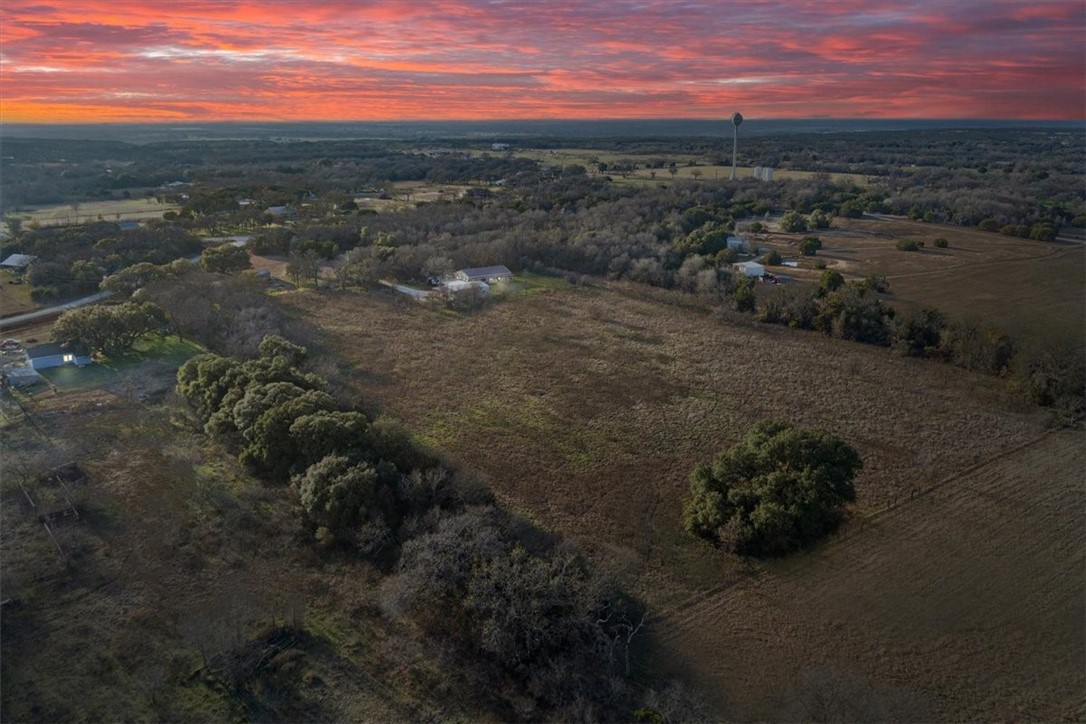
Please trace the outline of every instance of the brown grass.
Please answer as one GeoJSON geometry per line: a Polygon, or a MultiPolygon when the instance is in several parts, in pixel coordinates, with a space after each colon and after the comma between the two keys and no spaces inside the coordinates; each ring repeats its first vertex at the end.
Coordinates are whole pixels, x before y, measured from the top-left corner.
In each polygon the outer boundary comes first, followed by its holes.
{"type": "MultiPolygon", "coordinates": [[[[1081,545],[1041,570],[1038,544],[1026,535],[1074,491],[1064,487],[1043,494],[1063,496],[1010,523],[1013,535],[1005,541],[998,536],[1015,505],[991,505],[988,489],[947,483],[939,491],[957,491],[953,508],[943,511],[940,497],[922,494],[949,476],[1039,437],[1044,416],[1004,398],[1000,382],[940,365],[893,357],[889,352],[783,329],[731,323],[676,296],[616,284],[607,289],[555,291],[494,306],[474,315],[454,317],[413,305],[396,304],[392,296],[328,292],[290,295],[289,302],[324,332],[324,346],[353,364],[359,390],[427,442],[484,477],[507,505],[547,527],[576,537],[654,606],[652,669],[692,677],[725,712],[756,718],[777,715],[781,686],[797,673],[797,663],[817,649],[826,665],[857,660],[848,673],[875,681],[875,699],[891,689],[922,711],[942,716],[1016,715],[1027,696],[993,695],[993,688],[1012,682],[1004,649],[985,651],[986,632],[954,639],[967,658],[939,658],[936,632],[909,641],[908,628],[914,617],[955,616],[983,593],[997,551],[1029,550],[1028,559],[1005,570],[1001,591],[1029,585],[1033,574],[1055,582],[1070,560],[1081,560],[1081,545]],[[739,438],[750,423],[768,416],[832,430],[859,448],[865,461],[848,542],[786,564],[746,565],[689,540],[679,530],[679,514],[689,469],[739,438]],[[971,558],[970,538],[954,544],[953,560],[963,580],[944,590],[939,559],[959,526],[973,526],[971,535],[992,539],[971,558]],[[869,518],[915,546],[898,559],[896,542],[867,549],[875,534],[851,538],[869,518]],[[995,677],[982,687],[959,683],[947,692],[938,675],[960,682],[962,661],[995,677]],[[876,594],[887,618],[849,628],[850,617],[876,594]],[[833,599],[804,615],[802,603],[825,575],[834,583],[817,594],[833,599]],[[942,591],[931,609],[910,613],[925,590],[942,591]],[[717,612],[705,619],[694,608],[708,600],[717,612]],[[897,588],[878,593],[894,574],[897,588]]],[[[1081,681],[1050,666],[1039,673],[1029,696],[1039,712],[1067,712],[1069,684],[1081,681]]],[[[1050,473],[1066,484],[1068,465],[1034,475],[1035,459],[1004,463],[1020,490],[1013,495],[1030,497],[1050,473]]],[[[968,619],[994,632],[1012,615],[1008,593],[968,619]]],[[[1043,611],[1045,637],[1069,622],[1062,607],[1043,611]]],[[[1022,634],[1013,638],[1028,660],[1040,659],[1044,651],[1022,634]]],[[[1064,456],[1081,439],[1063,436],[1047,454],[1064,456]]],[[[1058,595],[1073,596],[1076,584],[1069,577],[1058,595]]]]}
{"type": "MultiPolygon", "coordinates": [[[[1086,325],[1086,245],[1035,241],[966,229],[900,220],[858,220],[834,219],[834,229],[812,232],[823,240],[824,250],[803,262],[809,271],[781,268],[782,273],[816,283],[821,270],[812,269],[816,260],[840,271],[849,279],[859,279],[875,273],[888,277],[892,293],[888,300],[902,308],[931,306],[941,310],[953,319],[970,318],[982,319],[1009,331],[1014,338],[1030,342],[1083,344],[1086,325]],[[926,246],[919,252],[898,251],[894,246],[901,238],[925,242],[926,246]],[[938,249],[932,245],[938,237],[948,238],[950,248],[938,249]]],[[[795,246],[804,234],[767,234],[765,244],[786,254],[796,254],[795,246]]]]}
{"type": "Polygon", "coordinates": [[[35,310],[39,306],[32,301],[30,295],[30,286],[24,283],[18,284],[9,283],[19,277],[9,270],[0,270],[0,316],[9,316],[35,310]]]}

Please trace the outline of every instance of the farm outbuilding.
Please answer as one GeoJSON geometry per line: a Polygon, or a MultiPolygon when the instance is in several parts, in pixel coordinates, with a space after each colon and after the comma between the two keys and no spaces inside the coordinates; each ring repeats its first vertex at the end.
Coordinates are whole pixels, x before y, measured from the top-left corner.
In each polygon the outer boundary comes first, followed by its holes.
{"type": "Polygon", "coordinates": [[[19,270],[24,269],[30,264],[35,261],[38,257],[30,255],[16,253],[10,255],[0,263],[0,267],[19,270]]]}
{"type": "Polygon", "coordinates": [[[454,276],[456,280],[470,282],[474,281],[485,282],[490,282],[513,279],[513,274],[506,266],[492,266],[488,267],[463,269],[456,272],[454,276]]]}
{"type": "Polygon", "coordinates": [[[748,243],[745,238],[737,236],[728,236],[726,240],[727,248],[739,252],[745,252],[748,248],[748,243]]]}
{"type": "Polygon", "coordinates": [[[38,344],[25,350],[31,366],[35,370],[47,369],[68,364],[73,364],[80,367],[93,363],[91,357],[82,350],[71,349],[54,342],[38,344]]]}
{"type": "Polygon", "coordinates": [[[763,264],[753,261],[746,261],[734,265],[734,267],[741,271],[745,276],[755,278],[760,278],[765,275],[765,267],[763,264]]]}

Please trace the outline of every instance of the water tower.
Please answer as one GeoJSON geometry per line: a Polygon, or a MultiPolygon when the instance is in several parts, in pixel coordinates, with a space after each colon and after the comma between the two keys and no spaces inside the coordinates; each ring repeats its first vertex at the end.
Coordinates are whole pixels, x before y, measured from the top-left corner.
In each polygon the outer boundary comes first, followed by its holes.
{"type": "Polygon", "coordinates": [[[733,114],[731,121],[734,127],[733,148],[733,152],[732,167],[730,179],[736,180],[737,156],[738,129],[743,120],[742,115],[738,112],[733,114]]]}

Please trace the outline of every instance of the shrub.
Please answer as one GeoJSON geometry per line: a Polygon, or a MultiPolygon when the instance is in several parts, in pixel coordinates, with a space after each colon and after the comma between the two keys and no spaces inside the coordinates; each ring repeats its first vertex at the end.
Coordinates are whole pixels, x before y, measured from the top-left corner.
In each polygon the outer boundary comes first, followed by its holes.
{"type": "Polygon", "coordinates": [[[995,219],[987,218],[978,223],[978,229],[982,231],[993,232],[999,230],[999,224],[995,219]]]}
{"type": "Polygon", "coordinates": [[[367,517],[375,501],[377,474],[370,465],[363,463],[354,463],[348,458],[337,455],[329,455],[307,469],[305,473],[294,478],[294,484],[298,490],[300,502],[310,517],[337,538],[343,539],[361,522],[367,517]]]}
{"type": "Polygon", "coordinates": [[[938,310],[928,308],[910,311],[897,321],[893,328],[892,347],[905,356],[924,357],[932,356],[938,353],[941,337],[946,325],[945,317],[938,310]]]}
{"type": "Polygon", "coordinates": [[[940,238],[935,239],[933,243],[934,247],[939,248],[948,248],[949,244],[948,240],[942,237],[938,237],[940,238]]]}
{"type": "Polygon", "coordinates": [[[974,320],[967,320],[949,326],[944,330],[940,346],[943,353],[957,366],[991,374],[1001,374],[1007,370],[1014,354],[1014,344],[1007,334],[984,326],[974,320]]]}
{"type": "Polygon", "coordinates": [[[828,269],[823,271],[820,280],[820,293],[824,295],[835,291],[844,285],[845,281],[843,275],[838,271],[834,269],[828,269]]]}
{"type": "Polygon", "coordinates": [[[764,257],[764,262],[766,266],[780,266],[782,263],[782,258],[780,254],[777,250],[772,250],[764,257]]]}
{"type": "Polygon", "coordinates": [[[887,346],[891,340],[891,322],[895,314],[893,308],[886,305],[872,295],[867,295],[865,291],[855,286],[845,286],[825,296],[814,324],[817,328],[834,337],[872,344],[887,346]]]}
{"type": "Polygon", "coordinates": [[[799,249],[802,254],[806,256],[814,256],[818,250],[822,249],[822,243],[819,237],[811,236],[807,236],[799,243],[799,249]]]}
{"type": "Polygon", "coordinates": [[[1059,347],[1045,346],[1033,346],[1017,355],[1014,362],[1015,385],[1019,391],[1036,404],[1057,408],[1058,413],[1065,418],[1062,422],[1068,422],[1081,415],[1086,407],[1086,356],[1081,349],[1070,346],[1059,347]]]}
{"type": "Polygon", "coordinates": [[[896,244],[896,248],[901,251],[914,252],[919,251],[920,248],[917,242],[912,240],[899,240],[896,244]]]}
{"type": "Polygon", "coordinates": [[[733,301],[736,311],[753,313],[756,308],[756,298],[753,283],[750,278],[744,275],[740,275],[736,277],[732,291],[733,301]]]}
{"type": "Polygon", "coordinates": [[[790,233],[806,231],[808,228],[807,221],[803,215],[795,211],[788,211],[782,217],[780,223],[780,229],[785,232],[790,233]]]}
{"type": "Polygon", "coordinates": [[[856,284],[860,289],[873,291],[877,293],[888,293],[890,288],[887,278],[883,275],[871,274],[856,284]]]}
{"type": "Polygon", "coordinates": [[[199,261],[201,268],[209,272],[226,274],[250,268],[251,262],[248,253],[242,248],[228,243],[215,247],[205,249],[200,256],[199,261]]]}
{"type": "Polygon", "coordinates": [[[841,518],[843,505],[856,499],[852,479],[863,464],[857,452],[841,440],[823,431],[799,429],[783,422],[763,421],[755,426],[742,442],[719,456],[712,463],[699,465],[691,474],[691,495],[684,507],[683,522],[687,532],[742,554],[781,555],[813,541],[837,525],[841,518]]]}
{"type": "Polygon", "coordinates": [[[1030,231],[1029,237],[1034,240],[1051,241],[1055,239],[1056,235],[1056,230],[1051,223],[1042,222],[1033,225],[1030,231]]]}

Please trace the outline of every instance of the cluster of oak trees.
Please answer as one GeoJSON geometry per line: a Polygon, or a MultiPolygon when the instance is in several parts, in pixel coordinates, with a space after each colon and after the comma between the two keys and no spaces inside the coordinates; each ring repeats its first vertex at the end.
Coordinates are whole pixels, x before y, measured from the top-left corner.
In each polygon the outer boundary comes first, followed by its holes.
{"type": "Polygon", "coordinates": [[[160,265],[200,253],[202,246],[199,240],[187,232],[162,222],[132,230],[121,230],[112,222],[101,222],[88,225],[23,230],[18,237],[11,237],[0,241],[0,256],[18,252],[38,257],[27,270],[26,281],[30,284],[33,298],[40,302],[68,299],[96,291],[104,278],[130,266],[142,263],[160,265]]]}
{"type": "Polygon", "coordinates": [[[757,555],[782,555],[814,541],[837,525],[841,518],[844,504],[855,500],[853,477],[863,465],[859,455],[851,446],[824,431],[799,429],[783,422],[763,421],[753,427],[743,441],[720,455],[710,464],[699,465],[691,474],[691,494],[684,506],[683,522],[687,531],[737,553],[757,555]]]}
{"type": "Polygon", "coordinates": [[[390,570],[382,595],[387,615],[411,620],[437,642],[456,651],[458,657],[493,688],[493,705],[505,716],[556,719],[609,716],[618,711],[630,712],[638,701],[623,680],[630,672],[629,647],[645,621],[637,606],[608,579],[595,572],[573,546],[527,534],[528,526],[497,507],[488,491],[447,470],[414,447],[405,435],[336,400],[322,377],[304,370],[307,350],[278,336],[267,336],[251,360],[205,353],[188,361],[178,371],[177,390],[201,421],[204,431],[238,450],[240,460],[271,483],[290,483],[316,537],[322,543],[351,550],[390,570]]]}

